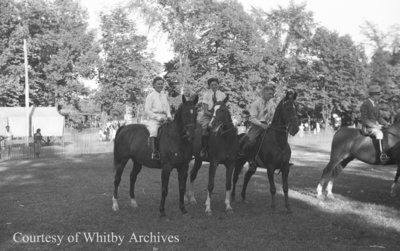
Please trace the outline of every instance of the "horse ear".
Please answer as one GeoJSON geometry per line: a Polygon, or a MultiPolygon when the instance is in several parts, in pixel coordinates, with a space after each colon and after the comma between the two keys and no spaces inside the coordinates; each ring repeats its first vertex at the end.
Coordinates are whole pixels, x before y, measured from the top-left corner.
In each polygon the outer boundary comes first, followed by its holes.
{"type": "Polygon", "coordinates": [[[194,105],[198,103],[199,97],[196,93],[194,100],[193,99],[194,105]]]}
{"type": "Polygon", "coordinates": [[[226,104],[229,99],[229,94],[227,94],[225,99],[222,101],[226,104]]]}
{"type": "Polygon", "coordinates": [[[185,95],[182,95],[182,103],[184,103],[184,105],[187,101],[185,95]]]}
{"type": "Polygon", "coordinates": [[[294,92],[293,100],[296,100],[297,96],[297,92],[294,92]]]}

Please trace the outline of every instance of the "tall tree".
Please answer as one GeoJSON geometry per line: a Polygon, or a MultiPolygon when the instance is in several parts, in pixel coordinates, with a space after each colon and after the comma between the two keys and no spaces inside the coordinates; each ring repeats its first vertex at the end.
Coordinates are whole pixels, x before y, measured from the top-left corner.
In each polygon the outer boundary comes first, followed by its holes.
{"type": "Polygon", "coordinates": [[[1,93],[3,101],[7,97],[5,105],[24,105],[23,89],[25,78],[23,72],[23,54],[22,45],[23,37],[27,39],[28,47],[30,99],[32,104],[40,105],[71,104],[77,105],[80,95],[88,93],[79,80],[80,77],[89,77],[94,76],[95,64],[97,57],[96,47],[94,43],[94,32],[87,30],[87,15],[77,2],[70,0],[57,0],[50,2],[42,0],[36,1],[29,0],[24,2],[9,0],[1,1],[1,11],[5,11],[6,15],[1,15],[1,38],[2,50],[0,54],[1,79],[0,84],[7,90],[5,94],[1,93]]]}
{"type": "Polygon", "coordinates": [[[138,35],[136,29],[134,21],[129,17],[129,13],[123,8],[117,8],[112,10],[109,14],[101,13],[101,37],[100,41],[102,48],[102,60],[99,66],[99,78],[100,88],[97,94],[97,100],[101,103],[103,110],[109,113],[114,110],[121,114],[122,113],[123,105],[127,102],[141,103],[146,89],[154,76],[159,72],[160,67],[153,59],[152,55],[146,52],[147,42],[146,37],[138,35]]]}

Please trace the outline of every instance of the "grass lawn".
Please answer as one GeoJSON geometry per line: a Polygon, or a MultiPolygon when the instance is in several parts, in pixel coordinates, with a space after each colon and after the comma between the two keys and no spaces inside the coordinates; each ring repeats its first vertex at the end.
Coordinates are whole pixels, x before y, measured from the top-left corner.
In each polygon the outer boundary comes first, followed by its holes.
{"type": "Polygon", "coordinates": [[[319,135],[291,139],[293,165],[289,179],[289,192],[293,213],[287,214],[284,207],[280,175],[276,175],[278,193],[276,211],[271,211],[268,180],[265,172],[261,170],[254,175],[247,190],[247,205],[239,200],[243,179],[241,174],[237,189],[237,201],[232,203],[234,214],[229,215],[224,212],[225,185],[225,170],[224,166],[218,166],[212,203],[213,215],[209,217],[204,214],[208,173],[207,164],[199,172],[195,188],[198,205],[187,205],[190,216],[182,216],[178,207],[178,186],[176,170],[171,175],[166,206],[167,219],[158,218],[161,171],[143,168],[136,184],[136,197],[140,208],[132,209],[129,203],[129,183],[130,161],[125,169],[119,191],[120,212],[112,212],[113,173],[112,152],[79,155],[69,154],[43,156],[39,159],[8,160],[0,163],[0,198],[1,202],[0,231],[0,250],[155,250],[400,250],[400,198],[390,198],[389,192],[396,167],[370,166],[356,161],[351,163],[336,180],[333,190],[336,196],[335,200],[317,201],[315,194],[315,188],[329,157],[330,135],[319,135]],[[49,243],[15,243],[13,236],[19,242],[23,238],[46,235],[50,238],[62,237],[61,242],[49,243]],[[98,233],[103,238],[89,242],[84,235],[98,233]],[[103,239],[111,235],[123,237],[123,242],[103,239]],[[73,240],[68,241],[68,236],[79,237],[73,240]],[[168,237],[171,242],[162,240],[168,237]]]}

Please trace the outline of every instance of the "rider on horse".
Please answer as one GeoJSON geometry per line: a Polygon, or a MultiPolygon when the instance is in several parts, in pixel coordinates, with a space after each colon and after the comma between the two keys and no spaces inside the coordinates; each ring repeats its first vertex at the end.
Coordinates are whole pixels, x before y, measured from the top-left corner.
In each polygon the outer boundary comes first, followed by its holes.
{"type": "Polygon", "coordinates": [[[260,135],[267,129],[269,125],[272,120],[276,105],[273,99],[275,91],[275,87],[272,85],[265,85],[261,92],[261,96],[252,103],[250,107],[250,121],[251,125],[248,134],[248,141],[244,145],[239,154],[249,153],[250,158],[249,165],[252,168],[256,168],[255,157],[256,159],[257,149],[254,149],[257,140],[260,135]]]}
{"type": "Polygon", "coordinates": [[[164,81],[162,77],[157,77],[153,80],[152,84],[155,91],[151,93],[146,97],[145,106],[145,112],[148,117],[148,121],[146,124],[147,129],[149,130],[150,136],[150,144],[152,148],[152,159],[159,160],[160,158],[160,154],[158,148],[158,144],[157,137],[159,128],[165,121],[172,120],[172,118],[170,110],[170,106],[167,99],[167,95],[162,91],[164,86],[164,81]]]}
{"type": "Polygon", "coordinates": [[[369,97],[365,100],[360,109],[361,115],[362,131],[367,135],[371,135],[375,137],[379,141],[380,159],[382,163],[388,162],[389,157],[385,153],[382,148],[382,142],[383,136],[382,127],[389,124],[380,116],[380,112],[378,103],[381,95],[381,87],[377,85],[373,85],[368,88],[369,97]]]}
{"type": "Polygon", "coordinates": [[[227,96],[217,88],[219,88],[219,80],[216,78],[209,78],[207,84],[209,89],[204,93],[202,101],[203,105],[202,104],[203,111],[199,115],[199,121],[202,127],[201,150],[200,155],[202,158],[206,158],[207,154],[209,134],[208,130],[209,124],[213,115],[211,110],[213,109],[215,103],[219,101],[223,101],[227,96]]]}

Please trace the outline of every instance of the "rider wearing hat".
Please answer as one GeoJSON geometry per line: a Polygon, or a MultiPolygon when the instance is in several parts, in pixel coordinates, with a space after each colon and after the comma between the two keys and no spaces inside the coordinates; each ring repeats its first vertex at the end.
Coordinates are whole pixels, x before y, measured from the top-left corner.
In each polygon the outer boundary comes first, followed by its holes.
{"type": "Polygon", "coordinates": [[[384,152],[382,148],[382,142],[383,136],[382,127],[389,124],[380,116],[380,112],[378,104],[379,100],[380,100],[381,90],[380,86],[376,85],[369,86],[368,92],[369,96],[364,102],[361,106],[360,110],[361,114],[361,119],[362,129],[365,134],[374,136],[379,142],[380,156],[381,163],[385,163],[389,158],[384,152]]]}

